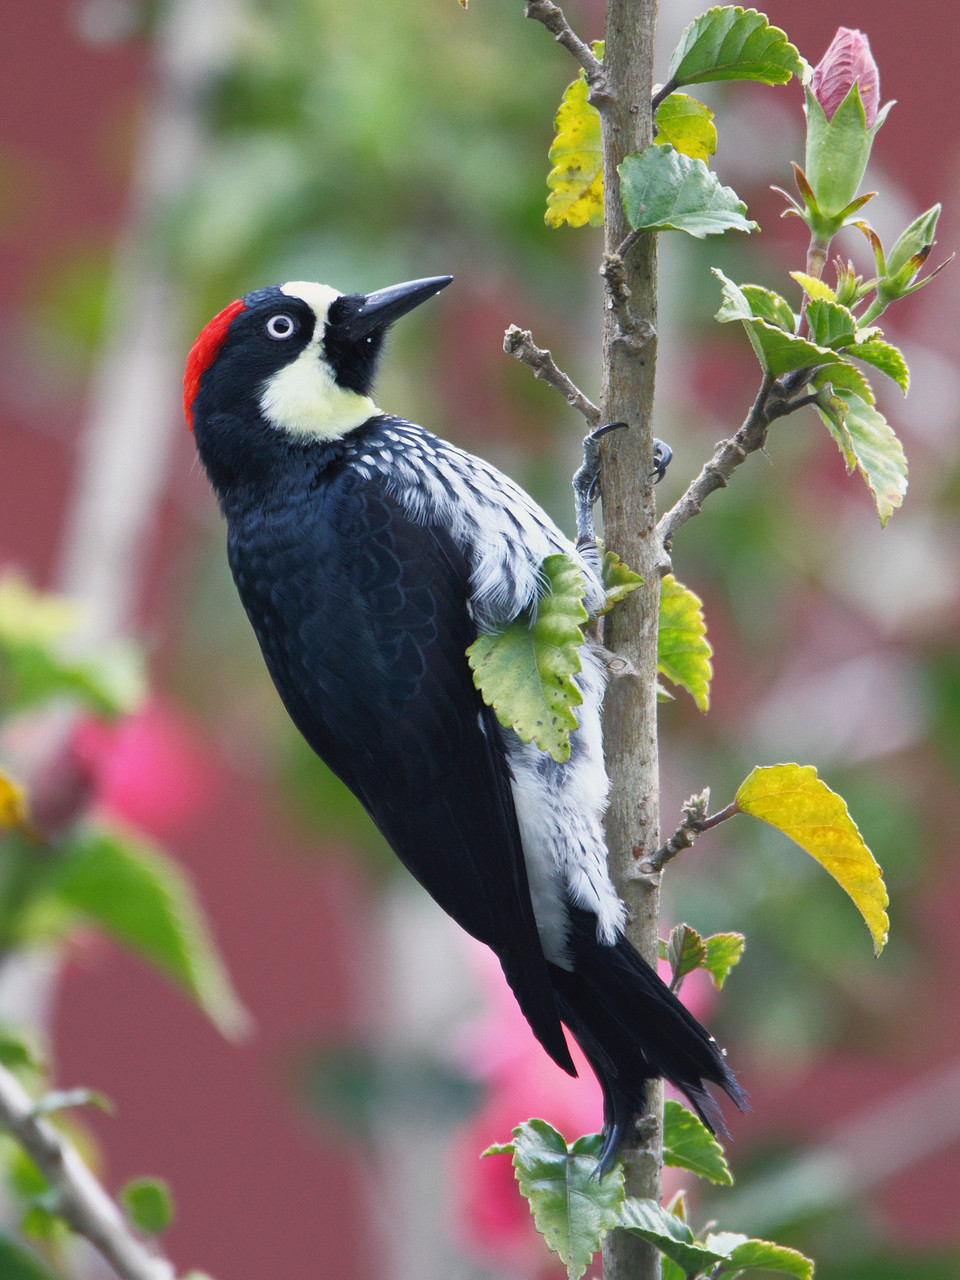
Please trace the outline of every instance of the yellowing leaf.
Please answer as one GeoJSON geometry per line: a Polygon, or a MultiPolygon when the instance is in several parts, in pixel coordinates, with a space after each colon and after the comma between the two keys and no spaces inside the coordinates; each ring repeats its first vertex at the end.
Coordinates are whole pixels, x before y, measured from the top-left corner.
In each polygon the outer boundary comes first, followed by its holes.
{"type": "Polygon", "coordinates": [[[23,788],[8,775],[0,769],[0,832],[5,828],[22,828],[27,821],[27,805],[26,798],[23,788]]]}
{"type": "Polygon", "coordinates": [[[832,302],[836,302],[836,293],[826,282],[814,276],[798,271],[789,273],[811,299],[824,299],[832,302]]]}
{"type": "Polygon", "coordinates": [[[713,672],[711,660],[713,650],[706,638],[706,628],[702,612],[702,601],[697,595],[678,582],[671,573],[662,579],[658,641],[658,672],[690,693],[699,709],[705,712],[709,706],[709,688],[713,672]]]}
{"type": "Polygon", "coordinates": [[[850,896],[870,929],[876,954],[880,953],[887,939],[889,923],[886,911],[888,897],[881,870],[849,814],[845,802],[819,779],[815,767],[791,764],[755,768],[739,788],[735,799],[739,808],[780,830],[818,861],[850,896]]]}
{"type": "Polygon", "coordinates": [[[603,191],[601,134],[599,113],[587,100],[588,86],[582,71],[579,77],[566,88],[555,120],[556,136],[548,154],[552,167],[547,179],[549,190],[545,220],[548,225],[555,228],[565,222],[574,227],[585,225],[601,226],[603,222],[603,191]]]}
{"type": "Polygon", "coordinates": [[[713,112],[702,103],[686,94],[673,93],[663,100],[657,110],[655,123],[657,130],[654,142],[659,145],[667,143],[672,144],[676,150],[693,158],[705,160],[717,150],[717,132],[713,122],[713,112]]]}

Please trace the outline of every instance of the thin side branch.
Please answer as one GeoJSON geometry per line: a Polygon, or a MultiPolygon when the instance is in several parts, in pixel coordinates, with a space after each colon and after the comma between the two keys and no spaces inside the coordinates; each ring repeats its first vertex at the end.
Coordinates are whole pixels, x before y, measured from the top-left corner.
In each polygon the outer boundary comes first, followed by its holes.
{"type": "Polygon", "coordinates": [[[557,365],[549,350],[539,348],[534,342],[530,331],[511,325],[505,332],[503,348],[505,352],[530,367],[536,377],[545,381],[561,394],[570,406],[582,414],[591,430],[597,427],[600,421],[600,411],[589,399],[557,365]]]}
{"type": "Polygon", "coordinates": [[[0,1127],[9,1131],[29,1154],[52,1188],[56,1200],[54,1211],[67,1222],[74,1231],[88,1240],[122,1280],[176,1280],[173,1266],[134,1235],[117,1206],[93,1175],[72,1145],[46,1121],[37,1115],[34,1104],[15,1076],[0,1065],[0,1127]]]}
{"type": "Polygon", "coordinates": [[[690,848],[698,837],[704,832],[715,827],[740,811],[735,801],[714,815],[707,815],[710,794],[709,788],[699,795],[693,796],[682,806],[683,820],[673,834],[652,857],[643,862],[640,869],[647,873],[659,873],[670,860],[685,849],[690,848]]]}
{"type": "Polygon", "coordinates": [[[583,69],[590,89],[590,100],[596,107],[609,98],[609,91],[603,65],[588,45],[579,38],[570,26],[561,8],[550,0],[526,0],[525,17],[542,23],[554,36],[555,40],[567,50],[583,69]]]}
{"type": "Polygon", "coordinates": [[[680,499],[660,520],[657,527],[661,541],[666,546],[680,527],[699,512],[705,499],[713,492],[725,486],[736,468],[744,462],[750,453],[763,449],[770,423],[788,411],[772,377],[768,374],[764,379],[756,399],[742,425],[733,437],[719,442],[713,455],[680,499]]]}

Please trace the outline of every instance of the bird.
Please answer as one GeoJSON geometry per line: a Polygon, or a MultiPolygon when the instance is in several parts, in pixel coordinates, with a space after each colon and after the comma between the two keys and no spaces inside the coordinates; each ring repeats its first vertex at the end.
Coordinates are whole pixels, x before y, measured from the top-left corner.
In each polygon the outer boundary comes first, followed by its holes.
{"type": "MultiPolygon", "coordinates": [[[[585,640],[574,680],[581,698],[565,764],[503,726],[479,693],[465,652],[474,641],[534,609],[544,588],[542,562],[563,552],[579,567],[591,616],[603,607],[604,593],[590,515],[599,469],[598,431],[588,437],[577,490],[579,538],[574,544],[524,490],[494,466],[412,422],[381,410],[371,396],[379,359],[391,324],[449,286],[452,276],[435,276],[365,293],[345,293],[312,281],[295,281],[258,289],[229,304],[205,325],[188,353],[183,384],[185,416],[226,523],[229,566],[273,683],[293,723],[313,750],[358,798],[399,859],[446,913],[494,952],[535,1037],[560,1069],[577,1075],[564,1027],[579,1044],[603,1091],[603,1138],[597,1172],[605,1174],[635,1141],[650,1081],[661,1076],[681,1090],[710,1131],[726,1131],[711,1083],[744,1108],[745,1095],[716,1042],[625,937],[626,911],[608,874],[603,823],[609,788],[603,756],[600,710],[609,673],[600,647],[585,640]]],[[[658,472],[670,457],[661,448],[654,460],[658,472]]]]}

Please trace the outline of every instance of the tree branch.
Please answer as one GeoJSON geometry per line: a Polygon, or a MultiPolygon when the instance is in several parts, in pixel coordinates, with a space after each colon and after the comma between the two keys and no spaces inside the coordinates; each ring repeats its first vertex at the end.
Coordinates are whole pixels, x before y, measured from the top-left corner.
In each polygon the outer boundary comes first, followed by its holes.
{"type": "Polygon", "coordinates": [[[734,437],[719,442],[713,455],[680,499],[658,522],[657,529],[662,543],[666,546],[681,526],[700,511],[704,501],[711,493],[725,486],[736,468],[744,462],[749,454],[763,448],[770,423],[795,407],[786,403],[774,379],[766,375],[750,411],[734,437]]]}
{"type": "Polygon", "coordinates": [[[505,332],[503,348],[506,353],[531,367],[536,377],[545,381],[561,394],[568,404],[582,414],[591,430],[597,427],[600,421],[600,410],[589,399],[557,365],[549,350],[539,348],[534,342],[530,331],[511,325],[505,332]]]}
{"type": "Polygon", "coordinates": [[[86,1238],[123,1280],[175,1280],[174,1267],[135,1236],[117,1206],[90,1171],[73,1146],[46,1121],[36,1114],[34,1104],[15,1076],[0,1065],[0,1127],[7,1129],[31,1157],[51,1187],[56,1198],[55,1213],[64,1219],[74,1231],[86,1238]]]}
{"type": "Polygon", "coordinates": [[[733,816],[740,811],[735,801],[714,815],[707,816],[710,792],[708,787],[701,794],[690,797],[682,806],[683,820],[670,838],[662,845],[654,855],[640,863],[640,870],[649,874],[659,873],[670,860],[685,849],[690,848],[701,834],[733,816]]]}
{"type": "Polygon", "coordinates": [[[583,69],[590,89],[589,101],[597,107],[609,99],[609,90],[603,64],[594,54],[591,48],[578,37],[567,21],[561,8],[550,0],[526,0],[525,17],[541,22],[553,35],[557,42],[564,46],[583,69]]]}
{"type": "Polygon", "coordinates": [[[604,279],[610,307],[620,332],[613,340],[626,346],[634,352],[639,351],[656,336],[656,329],[648,319],[636,317],[631,305],[631,291],[627,282],[627,272],[624,260],[625,255],[636,241],[628,236],[617,253],[606,253],[599,272],[604,279]]]}

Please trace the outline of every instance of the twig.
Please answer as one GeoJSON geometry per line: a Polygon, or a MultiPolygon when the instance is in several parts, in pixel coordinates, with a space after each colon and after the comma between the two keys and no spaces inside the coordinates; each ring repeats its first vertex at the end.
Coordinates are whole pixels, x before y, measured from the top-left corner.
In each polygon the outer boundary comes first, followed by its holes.
{"type": "Polygon", "coordinates": [[[549,350],[541,349],[533,342],[530,330],[523,330],[512,324],[505,332],[503,348],[506,353],[531,367],[536,377],[545,381],[561,394],[568,404],[582,414],[591,430],[600,423],[600,411],[556,364],[549,350]]]}
{"type": "Polygon", "coordinates": [[[658,873],[674,857],[683,850],[691,847],[699,835],[735,815],[740,809],[735,801],[714,815],[707,816],[710,794],[708,787],[699,795],[693,796],[682,805],[683,820],[671,837],[665,842],[655,854],[641,864],[640,870],[646,873],[658,873]]]}
{"type": "Polygon", "coordinates": [[[561,8],[550,0],[527,0],[524,16],[541,23],[553,34],[556,41],[566,48],[583,69],[590,89],[589,99],[593,105],[599,106],[610,97],[607,81],[602,62],[597,58],[590,47],[580,39],[569,25],[561,8]]]}
{"type": "Polygon", "coordinates": [[[623,253],[631,247],[628,236],[620,248],[624,251],[605,255],[599,272],[605,281],[608,299],[620,332],[615,341],[626,345],[636,351],[646,346],[657,333],[654,327],[647,319],[636,317],[630,305],[631,291],[627,283],[623,253]]]}
{"type": "Polygon", "coordinates": [[[662,544],[667,545],[680,527],[700,511],[704,500],[713,492],[725,486],[735,469],[744,462],[750,453],[763,449],[770,422],[789,411],[792,406],[786,406],[773,377],[766,374],[752,408],[734,437],[719,442],[713,455],[680,499],[659,521],[657,528],[662,544]]]}
{"type": "Polygon", "coordinates": [[[73,1146],[36,1112],[34,1104],[15,1076],[0,1065],[0,1127],[7,1129],[31,1157],[50,1185],[56,1199],[54,1211],[94,1246],[122,1280],[174,1280],[175,1272],[171,1263],[154,1252],[134,1235],[117,1206],[90,1171],[73,1146]]]}

